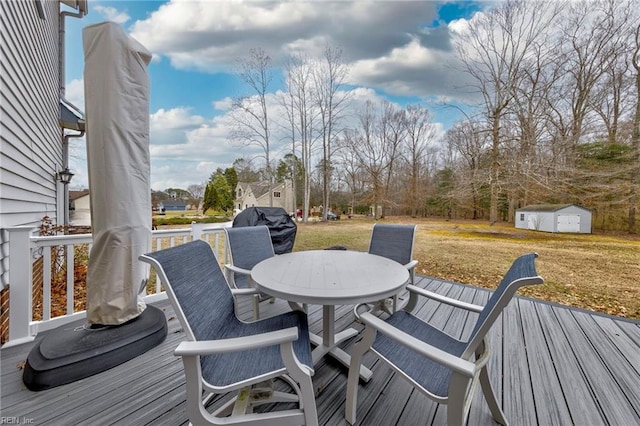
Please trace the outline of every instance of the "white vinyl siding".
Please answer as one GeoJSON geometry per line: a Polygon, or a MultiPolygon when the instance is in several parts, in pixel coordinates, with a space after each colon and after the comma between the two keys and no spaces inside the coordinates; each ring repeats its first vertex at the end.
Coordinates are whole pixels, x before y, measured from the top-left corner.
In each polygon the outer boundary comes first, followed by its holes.
{"type": "MultiPolygon", "coordinates": [[[[58,196],[62,187],[55,181],[55,173],[62,163],[62,131],[58,123],[59,114],[58,27],[59,3],[55,1],[42,1],[46,19],[41,19],[38,15],[34,1],[1,1],[0,6],[0,118],[0,228],[22,225],[38,226],[45,214],[56,221],[58,206],[58,196]]],[[[0,287],[7,283],[7,235],[3,233],[0,240],[0,287]]]]}

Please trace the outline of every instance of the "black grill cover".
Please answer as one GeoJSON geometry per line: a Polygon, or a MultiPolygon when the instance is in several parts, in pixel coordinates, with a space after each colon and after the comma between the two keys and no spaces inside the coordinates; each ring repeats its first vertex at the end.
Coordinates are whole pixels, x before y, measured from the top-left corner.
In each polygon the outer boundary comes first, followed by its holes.
{"type": "Polygon", "coordinates": [[[292,251],[294,245],[297,229],[297,225],[285,210],[279,207],[251,207],[245,209],[236,216],[233,221],[233,227],[265,225],[269,228],[274,250],[276,254],[288,253],[292,251]]]}

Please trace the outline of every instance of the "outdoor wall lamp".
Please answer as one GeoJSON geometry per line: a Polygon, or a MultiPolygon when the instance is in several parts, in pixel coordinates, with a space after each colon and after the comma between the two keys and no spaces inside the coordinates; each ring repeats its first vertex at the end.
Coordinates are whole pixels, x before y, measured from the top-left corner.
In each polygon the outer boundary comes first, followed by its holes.
{"type": "Polygon", "coordinates": [[[57,173],[57,177],[59,181],[63,183],[64,185],[68,185],[74,175],[75,174],[71,173],[68,167],[65,167],[65,169],[57,173]]]}

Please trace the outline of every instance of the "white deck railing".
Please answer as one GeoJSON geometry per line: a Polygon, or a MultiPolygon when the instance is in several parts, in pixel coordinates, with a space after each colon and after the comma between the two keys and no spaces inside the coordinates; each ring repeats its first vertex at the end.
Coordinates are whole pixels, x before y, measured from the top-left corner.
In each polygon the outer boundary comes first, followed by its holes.
{"type": "MultiPolygon", "coordinates": [[[[9,338],[3,347],[15,345],[33,340],[38,332],[48,330],[68,322],[86,317],[86,310],[76,311],[74,295],[75,283],[75,246],[86,245],[88,254],[92,243],[92,234],[45,236],[35,236],[36,227],[13,227],[7,229],[9,236],[9,338]],[[65,313],[61,315],[53,315],[52,310],[52,256],[66,265],[66,300],[65,313]],[[33,268],[34,261],[42,259],[42,320],[33,320],[33,285],[34,281],[33,268]],[[57,255],[51,247],[58,247],[61,251],[57,255]]],[[[190,228],[161,230],[152,231],[152,251],[160,250],[197,239],[208,241],[212,246],[221,263],[227,261],[226,245],[223,228],[231,226],[231,222],[214,224],[192,224],[190,228]]],[[[150,290],[147,286],[147,294],[144,299],[147,303],[166,298],[166,294],[162,291],[160,282],[156,279],[155,286],[150,290]]]]}

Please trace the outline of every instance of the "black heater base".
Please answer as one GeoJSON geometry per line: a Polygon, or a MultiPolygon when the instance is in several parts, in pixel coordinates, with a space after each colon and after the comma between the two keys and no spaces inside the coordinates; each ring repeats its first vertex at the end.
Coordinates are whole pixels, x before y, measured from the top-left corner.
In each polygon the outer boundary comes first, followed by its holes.
{"type": "Polygon", "coordinates": [[[33,391],[40,391],[76,381],[104,371],[138,356],[163,342],[167,334],[167,322],[164,313],[159,309],[147,304],[146,309],[136,318],[122,325],[88,329],[84,327],[86,320],[82,320],[66,324],[48,332],[36,344],[29,353],[23,375],[23,381],[27,388],[33,391]]]}

